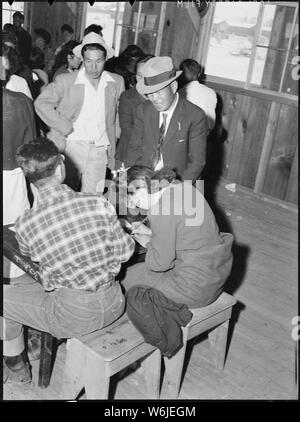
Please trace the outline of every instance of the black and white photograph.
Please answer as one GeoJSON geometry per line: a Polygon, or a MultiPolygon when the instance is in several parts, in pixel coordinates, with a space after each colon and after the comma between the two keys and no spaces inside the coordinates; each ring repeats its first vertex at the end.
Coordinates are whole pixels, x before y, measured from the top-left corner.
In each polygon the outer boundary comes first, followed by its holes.
{"type": "Polygon", "coordinates": [[[201,401],[228,402],[298,402],[299,396],[298,211],[298,153],[299,3],[295,1],[100,1],[68,2],[54,1],[2,1],[2,156],[3,269],[1,322],[3,402],[102,402],[100,416],[131,418],[201,417],[201,401]]]}

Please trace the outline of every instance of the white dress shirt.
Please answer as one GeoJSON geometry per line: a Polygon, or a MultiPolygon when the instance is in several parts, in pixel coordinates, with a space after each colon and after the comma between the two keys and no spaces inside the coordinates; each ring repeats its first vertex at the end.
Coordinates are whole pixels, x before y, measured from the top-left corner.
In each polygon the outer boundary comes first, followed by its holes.
{"type": "Polygon", "coordinates": [[[192,81],[185,86],[186,91],[186,99],[199,107],[204,111],[206,115],[211,121],[209,125],[213,127],[215,123],[216,116],[215,111],[217,103],[217,98],[216,94],[214,90],[202,84],[197,81],[192,81]]]}
{"type": "Polygon", "coordinates": [[[171,119],[178,102],[179,95],[176,92],[174,100],[169,109],[163,112],[159,112],[159,127],[162,125],[163,121],[163,114],[167,114],[166,123],[165,135],[166,135],[169,125],[171,119]]]}
{"type": "Polygon", "coordinates": [[[87,142],[95,142],[95,146],[104,146],[106,147],[110,144],[106,130],[105,109],[105,87],[108,81],[114,81],[106,71],[103,71],[96,90],[85,75],[85,70],[83,67],[78,73],[75,84],[84,84],[84,98],[83,105],[79,114],[73,125],[73,130],[67,137],[68,140],[83,140],[87,142]]]}
{"type": "MultiPolygon", "coordinates": [[[[177,92],[176,94],[173,102],[167,111],[159,112],[159,126],[160,128],[163,122],[163,114],[165,114],[167,115],[166,120],[166,125],[164,135],[165,136],[167,132],[169,125],[171,119],[178,102],[178,101],[179,96],[177,92]]],[[[156,171],[160,170],[164,165],[162,153],[161,154],[160,158],[154,169],[156,171]]]]}

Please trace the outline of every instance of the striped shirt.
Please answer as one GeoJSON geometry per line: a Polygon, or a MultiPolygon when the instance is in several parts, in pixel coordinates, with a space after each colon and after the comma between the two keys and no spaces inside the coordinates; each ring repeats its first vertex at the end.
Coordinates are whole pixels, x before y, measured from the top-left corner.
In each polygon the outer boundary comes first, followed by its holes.
{"type": "Polygon", "coordinates": [[[134,251],[135,243],[133,239],[124,232],[118,220],[114,207],[104,198],[95,195],[75,192],[66,185],[54,184],[39,190],[39,197],[37,206],[25,212],[16,222],[15,227],[17,240],[22,254],[30,256],[32,260],[39,263],[41,276],[45,290],[51,290],[62,287],[95,291],[102,285],[112,280],[120,271],[121,263],[127,261],[134,251]]]}

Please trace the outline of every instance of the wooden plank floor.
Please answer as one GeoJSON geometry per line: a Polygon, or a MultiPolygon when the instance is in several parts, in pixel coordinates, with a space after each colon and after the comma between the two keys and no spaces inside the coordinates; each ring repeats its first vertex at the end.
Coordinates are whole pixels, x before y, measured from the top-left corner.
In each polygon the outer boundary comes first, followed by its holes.
{"type": "MultiPolygon", "coordinates": [[[[188,347],[189,358],[179,398],[184,399],[256,399],[279,400],[296,399],[298,389],[296,385],[295,354],[296,343],[292,340],[291,331],[293,327],[291,323],[292,318],[298,314],[297,251],[298,216],[296,207],[277,202],[255,195],[249,190],[238,187],[235,193],[226,189],[224,180],[217,189],[216,199],[221,212],[216,215],[222,229],[230,228],[235,237],[233,272],[226,285],[226,290],[234,295],[238,301],[234,313],[229,338],[230,342],[225,369],[221,371],[215,369],[209,358],[210,352],[208,342],[204,339],[188,347]]],[[[4,400],[56,400],[63,399],[60,395],[61,378],[65,356],[65,344],[60,344],[50,384],[47,389],[40,389],[37,384],[38,361],[32,362],[34,383],[29,386],[21,387],[6,383],[3,387],[4,400]]],[[[143,399],[143,373],[138,369],[119,380],[117,375],[113,378],[112,387],[113,399],[143,399]]],[[[168,398],[164,383],[162,389],[162,398],[168,398]]],[[[85,400],[84,393],[80,399],[85,400]]]]}

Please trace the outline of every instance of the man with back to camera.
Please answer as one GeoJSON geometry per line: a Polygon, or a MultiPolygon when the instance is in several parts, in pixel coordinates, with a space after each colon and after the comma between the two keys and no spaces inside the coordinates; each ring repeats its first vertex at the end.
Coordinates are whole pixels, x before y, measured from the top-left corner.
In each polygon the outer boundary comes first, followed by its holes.
{"type": "Polygon", "coordinates": [[[194,183],[200,177],[205,164],[206,143],[208,131],[205,113],[198,107],[178,95],[177,91],[178,85],[176,80],[182,72],[175,70],[171,57],[153,57],[144,64],[141,77],[137,80],[136,88],[139,93],[146,96],[150,101],[146,101],[138,107],[133,134],[128,147],[126,166],[130,166],[135,164],[148,166],[155,170],[167,166],[176,171],[182,180],[190,180],[194,183]]]}
{"type": "Polygon", "coordinates": [[[17,152],[16,159],[24,174],[34,186],[35,201],[34,206],[19,217],[15,224],[16,237],[21,253],[38,262],[42,285],[26,274],[13,280],[10,285],[4,285],[3,295],[4,337],[3,345],[4,365],[4,378],[24,384],[31,382],[31,373],[24,348],[23,325],[47,332],[58,338],[78,337],[100,329],[114,322],[124,311],[125,300],[119,284],[115,279],[121,268],[121,263],[127,261],[134,251],[135,243],[122,229],[114,209],[110,203],[102,196],[75,192],[63,183],[65,174],[64,161],[58,149],[53,142],[46,138],[41,137],[21,146],[17,152]]]}
{"type": "Polygon", "coordinates": [[[119,98],[124,89],[124,82],[121,76],[103,70],[105,60],[113,55],[113,50],[107,46],[103,38],[95,33],[90,33],[83,38],[82,43],[73,49],[74,54],[83,60],[83,67],[76,73],[58,75],[53,83],[49,84],[35,101],[36,112],[45,123],[50,127],[50,131],[47,135],[73,162],[79,173],[81,180],[81,192],[103,193],[107,166],[114,171],[116,141],[119,136],[119,128],[117,111],[119,98]]]}

